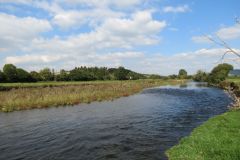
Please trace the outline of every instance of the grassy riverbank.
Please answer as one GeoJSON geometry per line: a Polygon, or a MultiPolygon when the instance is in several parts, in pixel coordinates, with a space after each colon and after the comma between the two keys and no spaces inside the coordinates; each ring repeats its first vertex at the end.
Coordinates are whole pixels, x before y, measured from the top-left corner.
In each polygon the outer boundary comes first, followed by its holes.
{"type": "Polygon", "coordinates": [[[52,106],[60,106],[73,105],[81,103],[89,103],[95,101],[112,100],[116,98],[124,96],[128,96],[141,91],[146,88],[170,84],[179,84],[183,82],[179,80],[137,80],[135,81],[107,81],[85,82],[67,82],[33,83],[17,83],[1,84],[1,86],[8,89],[4,91],[0,91],[0,111],[7,112],[18,110],[30,109],[35,108],[44,108],[52,106]]]}
{"type": "Polygon", "coordinates": [[[233,82],[240,85],[240,78],[238,77],[230,77],[225,80],[228,82],[233,82]]]}
{"type": "Polygon", "coordinates": [[[194,130],[189,137],[182,139],[178,145],[174,147],[167,151],[167,154],[170,160],[239,160],[240,158],[240,110],[230,111],[228,112],[210,119],[205,123],[199,127],[194,130]]]}
{"type": "Polygon", "coordinates": [[[227,80],[218,84],[219,87],[228,90],[229,94],[234,97],[235,101],[230,111],[223,114],[210,119],[202,125],[198,127],[192,132],[190,136],[182,139],[179,144],[169,149],[166,153],[170,160],[220,160],[218,159],[225,160],[239,160],[240,158],[240,108],[239,110],[240,99],[239,95],[240,91],[239,89],[240,83],[240,78],[228,78],[227,80]]]}

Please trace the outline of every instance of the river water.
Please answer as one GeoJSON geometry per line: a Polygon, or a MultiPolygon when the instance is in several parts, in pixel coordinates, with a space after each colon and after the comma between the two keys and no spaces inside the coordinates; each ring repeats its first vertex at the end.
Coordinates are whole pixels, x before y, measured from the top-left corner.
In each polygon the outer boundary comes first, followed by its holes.
{"type": "Polygon", "coordinates": [[[21,111],[10,113],[0,113],[0,160],[103,160],[108,159],[131,160],[151,160],[166,159],[164,152],[173,145],[177,144],[180,138],[189,135],[191,131],[212,116],[220,114],[227,110],[227,106],[231,103],[231,99],[220,89],[204,87],[195,83],[188,83],[187,85],[181,86],[165,86],[145,90],[141,93],[131,96],[117,99],[113,101],[101,102],[96,102],[89,104],[83,104],[73,107],[62,107],[37,110],[21,111]]]}

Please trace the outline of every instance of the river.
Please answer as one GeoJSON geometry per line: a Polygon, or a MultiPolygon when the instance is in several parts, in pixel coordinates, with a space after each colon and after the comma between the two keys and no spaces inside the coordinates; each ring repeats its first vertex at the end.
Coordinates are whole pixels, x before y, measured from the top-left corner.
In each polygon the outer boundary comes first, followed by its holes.
{"type": "Polygon", "coordinates": [[[166,86],[147,89],[140,93],[132,96],[120,98],[113,101],[97,102],[89,104],[82,104],[72,107],[62,107],[45,109],[21,111],[10,113],[0,113],[0,160],[103,160],[108,159],[131,160],[151,160],[166,159],[164,152],[172,146],[178,143],[181,138],[190,134],[193,129],[201,124],[209,118],[227,111],[227,107],[231,102],[231,98],[223,91],[219,89],[206,87],[195,83],[188,83],[187,85],[181,86],[166,86]]]}

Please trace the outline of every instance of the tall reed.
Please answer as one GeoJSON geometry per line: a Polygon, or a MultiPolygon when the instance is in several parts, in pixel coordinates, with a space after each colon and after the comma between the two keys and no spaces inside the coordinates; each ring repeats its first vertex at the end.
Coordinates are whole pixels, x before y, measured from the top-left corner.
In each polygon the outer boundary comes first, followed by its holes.
{"type": "Polygon", "coordinates": [[[180,81],[174,80],[138,80],[136,81],[120,81],[98,82],[99,83],[94,82],[78,83],[80,84],[74,83],[74,85],[65,85],[45,86],[37,85],[37,87],[22,87],[14,88],[8,91],[0,91],[0,111],[7,112],[18,110],[22,110],[36,108],[44,108],[52,106],[62,106],[73,105],[81,103],[89,103],[95,101],[112,100],[119,97],[126,96],[136,93],[146,88],[163,85],[170,84],[175,84],[180,83],[180,81]]]}

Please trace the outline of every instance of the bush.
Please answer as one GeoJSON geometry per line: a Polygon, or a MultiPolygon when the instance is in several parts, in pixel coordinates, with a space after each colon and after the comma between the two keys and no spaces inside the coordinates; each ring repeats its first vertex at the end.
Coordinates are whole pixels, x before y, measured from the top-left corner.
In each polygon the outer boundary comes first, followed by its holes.
{"type": "Polygon", "coordinates": [[[206,82],[208,79],[208,74],[200,70],[197,71],[197,72],[193,77],[194,80],[198,82],[206,82]]]}
{"type": "Polygon", "coordinates": [[[219,66],[214,67],[210,74],[208,78],[208,82],[210,83],[217,84],[225,80],[228,75],[229,71],[232,70],[233,70],[233,66],[229,64],[225,63],[221,64],[217,65],[219,66]]]}
{"type": "Polygon", "coordinates": [[[18,82],[31,82],[32,80],[31,75],[26,71],[20,68],[17,68],[17,76],[18,82]]]}
{"type": "Polygon", "coordinates": [[[6,80],[6,76],[0,69],[0,82],[5,82],[6,80]]]}
{"type": "Polygon", "coordinates": [[[186,79],[187,77],[187,71],[184,69],[180,69],[179,72],[178,77],[181,79],[186,79]]]}
{"type": "Polygon", "coordinates": [[[10,82],[17,82],[18,80],[17,70],[16,66],[15,66],[12,64],[5,64],[3,68],[3,71],[6,76],[7,81],[10,82]]]}

